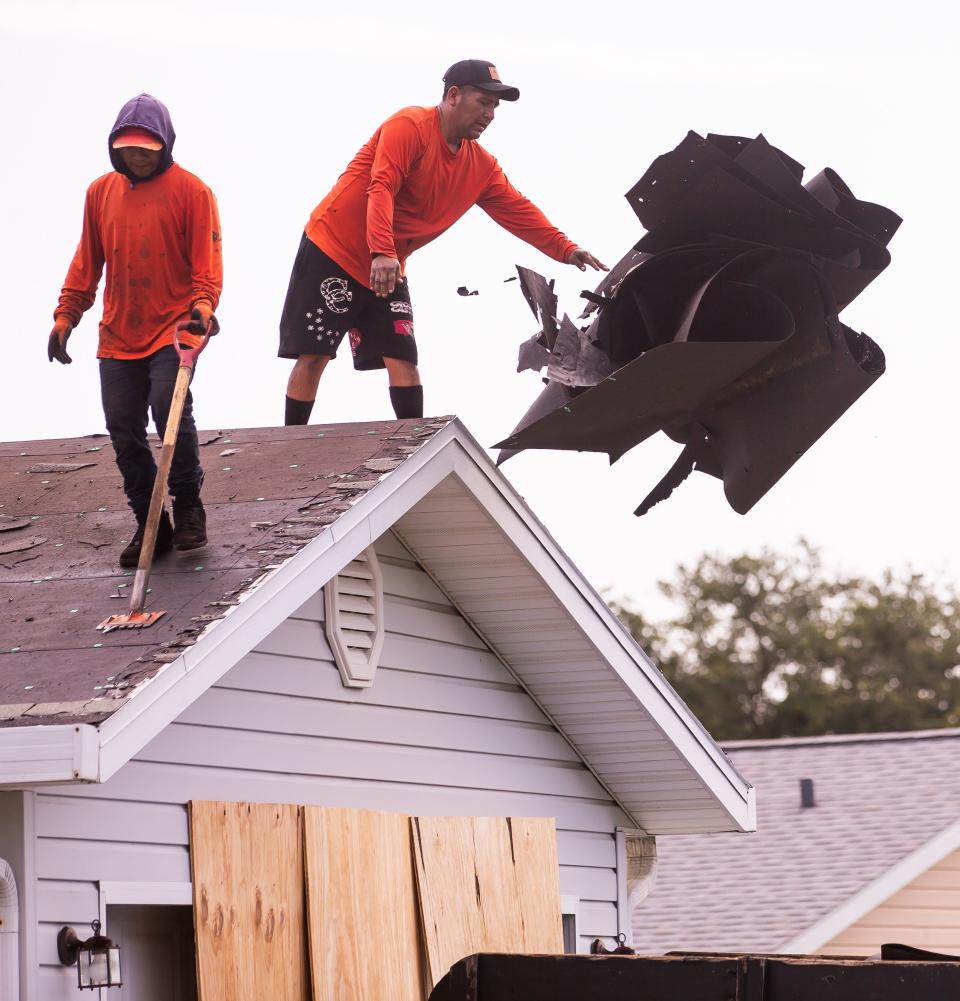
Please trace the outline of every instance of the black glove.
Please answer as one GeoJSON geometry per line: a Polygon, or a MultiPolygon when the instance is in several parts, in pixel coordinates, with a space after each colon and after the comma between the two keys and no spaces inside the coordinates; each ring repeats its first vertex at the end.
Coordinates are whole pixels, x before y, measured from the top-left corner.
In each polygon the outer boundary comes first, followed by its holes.
{"type": "Polygon", "coordinates": [[[189,332],[199,335],[215,336],[220,331],[220,325],[210,306],[205,302],[200,302],[192,309],[190,322],[186,328],[189,332]]]}
{"type": "Polygon", "coordinates": [[[48,360],[52,362],[56,360],[63,364],[72,364],[72,359],[66,351],[66,344],[72,332],[72,326],[64,316],[58,316],[48,340],[48,360]]]}

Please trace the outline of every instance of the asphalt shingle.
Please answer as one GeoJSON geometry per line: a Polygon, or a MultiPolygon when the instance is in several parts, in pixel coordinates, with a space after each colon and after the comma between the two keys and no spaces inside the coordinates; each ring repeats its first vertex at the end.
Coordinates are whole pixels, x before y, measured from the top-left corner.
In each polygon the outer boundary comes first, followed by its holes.
{"type": "Polygon", "coordinates": [[[634,944],[640,953],[659,953],[676,950],[771,952],[791,940],[960,817],[960,729],[912,733],[846,736],[730,743],[724,749],[739,771],[757,787],[758,833],[659,837],[657,884],[633,914],[634,944]],[[813,779],[815,807],[801,808],[800,779],[813,779]]]}

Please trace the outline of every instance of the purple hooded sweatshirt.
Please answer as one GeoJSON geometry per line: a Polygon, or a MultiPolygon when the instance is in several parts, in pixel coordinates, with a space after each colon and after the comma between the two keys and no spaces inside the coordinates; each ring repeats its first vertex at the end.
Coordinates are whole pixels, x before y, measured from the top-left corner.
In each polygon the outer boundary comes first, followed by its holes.
{"type": "Polygon", "coordinates": [[[108,150],[111,162],[116,171],[129,178],[134,184],[149,180],[163,173],[173,164],[172,151],[176,136],[168,109],[161,101],[146,93],[142,93],[128,101],[122,108],[109,135],[108,142],[108,150]],[[158,169],[148,178],[137,178],[125,166],[119,150],[113,149],[113,142],[119,132],[127,128],[138,128],[149,132],[164,144],[158,169]]]}
{"type": "Polygon", "coordinates": [[[98,357],[124,360],[145,358],[171,342],[175,325],[190,318],[192,310],[201,300],[216,309],[222,285],[222,268],[219,215],[214,194],[201,180],[172,161],[171,153],[175,135],[166,106],[151,96],[143,93],[125,104],[110,133],[109,155],[114,169],[95,180],[87,189],[81,238],[64,283],[54,316],[65,316],[74,328],[93,304],[105,269],[106,275],[98,357]],[[138,179],[125,169],[122,156],[111,145],[119,130],[132,127],[143,129],[164,143],[158,168],[148,179],[138,179]]]}

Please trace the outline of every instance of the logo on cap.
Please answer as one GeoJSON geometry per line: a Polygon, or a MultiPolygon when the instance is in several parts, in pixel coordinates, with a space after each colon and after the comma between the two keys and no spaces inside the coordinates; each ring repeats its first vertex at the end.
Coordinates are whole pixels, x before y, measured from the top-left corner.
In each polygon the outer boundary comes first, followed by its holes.
{"type": "Polygon", "coordinates": [[[500,77],[496,67],[491,65],[488,69],[490,76],[494,81],[501,82],[500,77]]]}

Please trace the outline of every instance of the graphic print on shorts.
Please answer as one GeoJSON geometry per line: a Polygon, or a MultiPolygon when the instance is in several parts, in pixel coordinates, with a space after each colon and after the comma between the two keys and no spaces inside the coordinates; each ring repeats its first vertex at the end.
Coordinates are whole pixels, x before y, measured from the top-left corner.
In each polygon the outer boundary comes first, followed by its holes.
{"type": "Polygon", "coordinates": [[[348,331],[348,335],[351,351],[355,357],[362,338],[360,330],[356,328],[354,328],[348,331]]]}
{"type": "Polygon", "coordinates": [[[325,338],[332,346],[338,342],[341,335],[340,331],[336,329],[326,327],[323,321],[323,310],[321,306],[315,306],[313,312],[306,312],[305,317],[309,321],[306,328],[308,332],[315,332],[316,340],[322,342],[325,338]]]}
{"type": "Polygon", "coordinates": [[[323,280],[320,286],[320,291],[328,309],[332,312],[342,314],[348,312],[346,303],[352,302],[353,292],[349,290],[347,280],[340,277],[330,277],[323,280]]]}
{"type": "Polygon", "coordinates": [[[395,320],[393,325],[394,327],[394,333],[401,336],[414,336],[414,325],[412,320],[395,320]]]}

